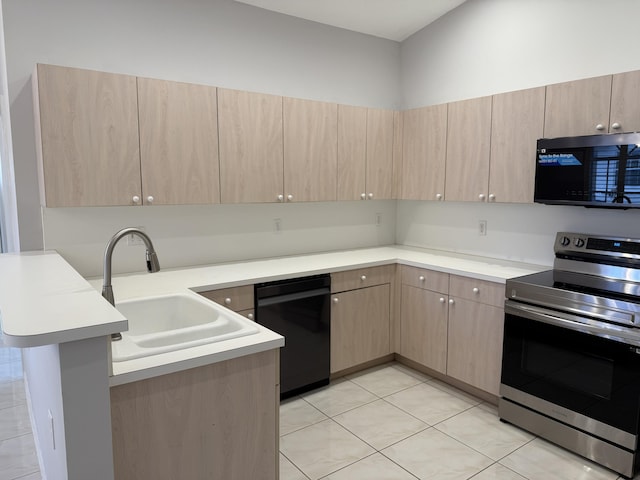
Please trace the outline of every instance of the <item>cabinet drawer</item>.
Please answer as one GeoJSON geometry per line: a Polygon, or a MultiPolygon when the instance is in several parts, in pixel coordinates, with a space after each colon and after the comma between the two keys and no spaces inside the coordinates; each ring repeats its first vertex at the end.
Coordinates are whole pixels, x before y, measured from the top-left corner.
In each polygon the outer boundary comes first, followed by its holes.
{"type": "Polygon", "coordinates": [[[449,274],[409,266],[402,266],[402,284],[446,294],[449,290],[449,274]]]}
{"type": "Polygon", "coordinates": [[[498,307],[503,307],[505,296],[505,285],[471,278],[451,275],[450,280],[449,291],[450,297],[455,297],[462,298],[498,307]]]}
{"type": "Polygon", "coordinates": [[[238,311],[252,309],[254,308],[254,289],[253,285],[248,285],[244,286],[236,287],[200,292],[203,296],[234,311],[238,311]]]}
{"type": "Polygon", "coordinates": [[[331,289],[332,293],[351,290],[389,283],[390,283],[393,277],[395,269],[395,265],[387,265],[383,266],[356,269],[342,272],[331,273],[331,289]]]}

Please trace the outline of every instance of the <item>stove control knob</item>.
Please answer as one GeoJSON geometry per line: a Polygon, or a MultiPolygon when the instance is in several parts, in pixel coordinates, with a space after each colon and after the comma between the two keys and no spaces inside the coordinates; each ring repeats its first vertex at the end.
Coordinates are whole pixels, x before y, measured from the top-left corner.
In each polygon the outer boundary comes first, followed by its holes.
{"type": "Polygon", "coordinates": [[[568,246],[571,242],[569,237],[564,236],[564,237],[561,238],[560,242],[562,246],[568,246]]]}
{"type": "Polygon", "coordinates": [[[576,238],[574,241],[574,245],[579,248],[583,247],[585,243],[584,239],[580,238],[576,238]]]}

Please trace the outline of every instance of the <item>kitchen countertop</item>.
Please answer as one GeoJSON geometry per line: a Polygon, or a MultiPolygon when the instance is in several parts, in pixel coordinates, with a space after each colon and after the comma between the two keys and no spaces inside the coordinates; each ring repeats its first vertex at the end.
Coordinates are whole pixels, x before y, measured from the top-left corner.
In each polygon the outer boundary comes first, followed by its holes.
{"type": "MultiPolygon", "coordinates": [[[[112,283],[116,301],[173,293],[189,289],[198,292],[247,284],[396,263],[501,283],[510,278],[545,270],[551,267],[403,246],[387,246],[248,261],[184,268],[164,269],[154,274],[138,273],[113,276],[112,283]]],[[[102,278],[84,279],[56,252],[0,254],[0,314],[4,343],[10,346],[27,347],[59,343],[107,335],[128,329],[127,320],[101,297],[102,278]]],[[[115,362],[111,386],[220,361],[281,346],[283,342],[282,337],[260,326],[259,334],[123,362],[115,362]]]]}

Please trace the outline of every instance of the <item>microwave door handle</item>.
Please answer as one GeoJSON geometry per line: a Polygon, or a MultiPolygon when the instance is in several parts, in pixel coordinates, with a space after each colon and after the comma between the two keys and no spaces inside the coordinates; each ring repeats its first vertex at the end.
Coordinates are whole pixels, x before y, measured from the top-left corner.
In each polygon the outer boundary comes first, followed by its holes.
{"type": "Polygon", "coordinates": [[[549,310],[533,306],[520,304],[507,300],[505,303],[505,313],[514,315],[579,332],[588,334],[612,340],[621,343],[640,346],[640,332],[636,333],[634,328],[631,332],[629,328],[619,327],[615,325],[587,318],[549,310]]]}

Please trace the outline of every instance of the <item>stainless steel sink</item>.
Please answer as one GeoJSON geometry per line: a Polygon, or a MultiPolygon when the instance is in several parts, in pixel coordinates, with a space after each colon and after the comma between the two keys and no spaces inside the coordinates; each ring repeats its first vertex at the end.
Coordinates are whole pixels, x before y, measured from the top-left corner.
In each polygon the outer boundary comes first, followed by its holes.
{"type": "Polygon", "coordinates": [[[112,358],[114,362],[124,361],[231,339],[258,333],[258,327],[250,321],[209,300],[205,299],[194,293],[186,292],[176,294],[136,299],[120,302],[115,306],[128,320],[129,330],[122,333],[122,341],[112,342],[112,358]]]}

